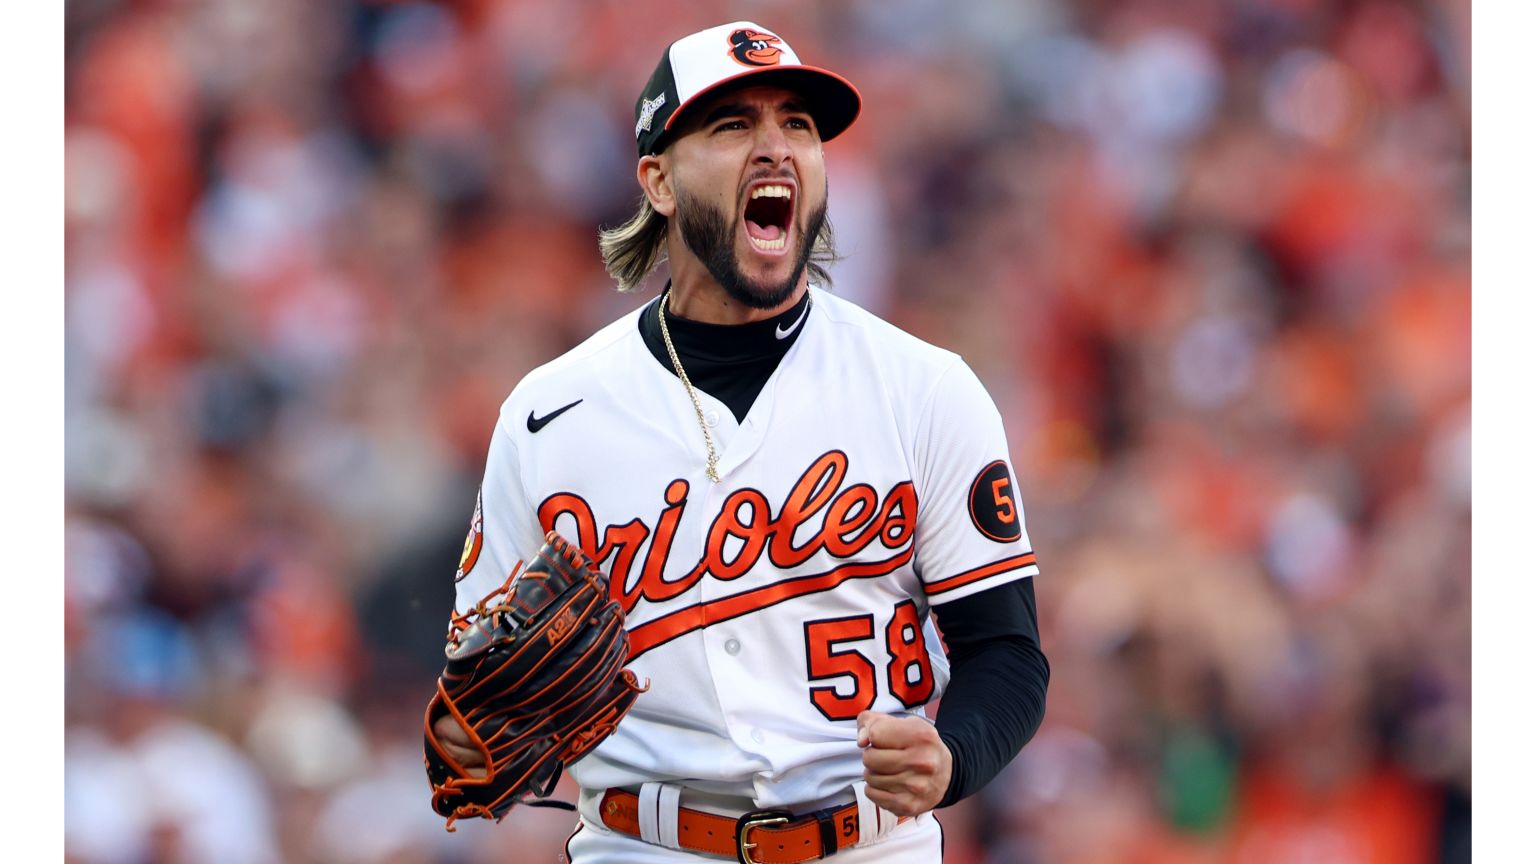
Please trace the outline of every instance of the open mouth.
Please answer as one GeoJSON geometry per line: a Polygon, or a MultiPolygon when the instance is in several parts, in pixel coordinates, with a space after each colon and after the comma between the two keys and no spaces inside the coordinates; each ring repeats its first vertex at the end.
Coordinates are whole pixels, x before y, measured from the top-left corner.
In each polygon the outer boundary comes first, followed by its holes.
{"type": "Polygon", "coordinates": [[[789,226],[793,215],[793,188],[788,184],[769,184],[755,186],[751,191],[743,216],[747,236],[755,248],[765,252],[779,252],[785,250],[789,226]]]}

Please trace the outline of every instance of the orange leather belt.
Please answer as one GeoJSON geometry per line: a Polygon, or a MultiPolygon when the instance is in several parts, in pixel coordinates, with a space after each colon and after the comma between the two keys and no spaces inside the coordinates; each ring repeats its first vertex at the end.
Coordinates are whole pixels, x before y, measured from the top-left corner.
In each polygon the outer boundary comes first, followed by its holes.
{"type": "MultiPolygon", "coordinates": [[[[745,864],[796,864],[819,860],[859,841],[859,804],[853,803],[798,816],[782,810],[758,810],[747,813],[737,819],[682,807],[678,808],[678,843],[684,849],[737,859],[745,864]]],[[[602,821],[608,828],[641,838],[638,794],[612,787],[605,793],[600,806],[602,821]]]]}

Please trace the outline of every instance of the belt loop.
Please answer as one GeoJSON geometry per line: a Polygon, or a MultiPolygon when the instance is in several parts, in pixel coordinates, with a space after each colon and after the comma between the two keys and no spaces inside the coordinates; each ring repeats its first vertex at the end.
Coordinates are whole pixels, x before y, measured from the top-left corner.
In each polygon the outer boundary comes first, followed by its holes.
{"type": "Polygon", "coordinates": [[[660,844],[673,849],[682,849],[679,840],[679,821],[680,817],[679,806],[681,787],[674,785],[662,785],[659,793],[657,805],[657,824],[660,844]]]}
{"type": "MultiPolygon", "coordinates": [[[[658,829],[659,799],[663,784],[652,782],[641,784],[638,799],[638,818],[641,839],[650,844],[661,844],[661,837],[658,829]]],[[[674,823],[676,818],[674,810],[674,823]]]]}

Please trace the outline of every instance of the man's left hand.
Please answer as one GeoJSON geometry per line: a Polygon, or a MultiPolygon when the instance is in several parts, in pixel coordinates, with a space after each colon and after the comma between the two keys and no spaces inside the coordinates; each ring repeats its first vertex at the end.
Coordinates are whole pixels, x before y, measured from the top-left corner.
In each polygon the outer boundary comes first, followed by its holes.
{"type": "Polygon", "coordinates": [[[953,755],[940,738],[935,726],[924,718],[915,716],[899,717],[865,710],[857,717],[859,746],[863,749],[864,776],[869,797],[874,803],[901,816],[913,816],[933,809],[947,792],[951,777],[953,755]]]}

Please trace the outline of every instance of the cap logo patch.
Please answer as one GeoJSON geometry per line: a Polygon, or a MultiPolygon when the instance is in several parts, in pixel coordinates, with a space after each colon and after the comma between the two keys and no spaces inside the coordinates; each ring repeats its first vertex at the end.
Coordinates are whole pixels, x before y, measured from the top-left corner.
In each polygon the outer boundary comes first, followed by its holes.
{"type": "Polygon", "coordinates": [[[729,53],[739,64],[750,67],[760,67],[778,65],[783,51],[778,47],[781,43],[780,39],[772,33],[744,28],[733,31],[729,37],[729,53]]]}
{"type": "Polygon", "coordinates": [[[652,123],[655,113],[664,103],[666,99],[666,93],[664,92],[652,100],[642,99],[640,116],[635,128],[635,134],[637,138],[644,132],[651,131],[652,123]]]}

